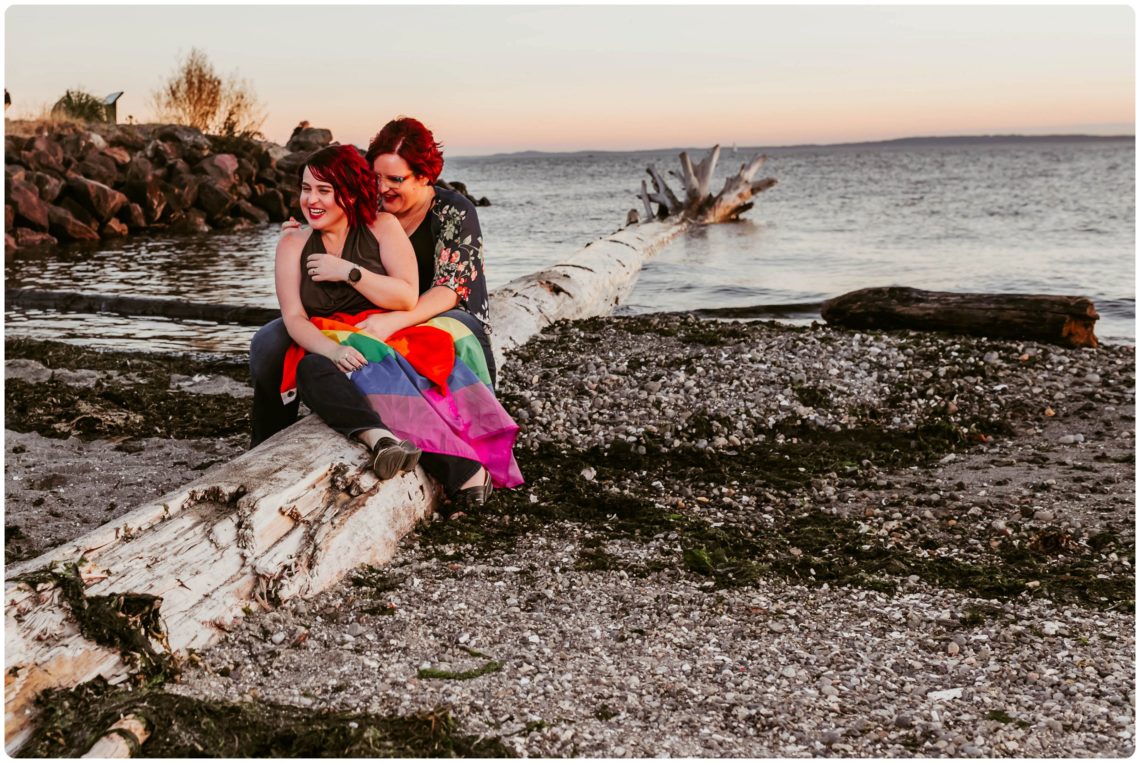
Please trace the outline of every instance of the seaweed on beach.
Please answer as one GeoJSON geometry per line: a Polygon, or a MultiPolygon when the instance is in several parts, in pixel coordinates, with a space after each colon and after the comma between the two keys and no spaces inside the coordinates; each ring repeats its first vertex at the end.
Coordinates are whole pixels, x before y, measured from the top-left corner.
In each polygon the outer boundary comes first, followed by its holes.
{"type": "Polygon", "coordinates": [[[18,757],[80,757],[121,717],[133,715],[144,719],[150,733],[137,752],[147,758],[219,757],[230,758],[309,757],[361,758],[372,757],[513,757],[513,752],[497,739],[460,733],[460,722],[444,707],[405,717],[343,711],[323,711],[251,700],[237,703],[199,700],[158,689],[113,688],[100,678],[70,690],[49,690],[40,697],[41,719],[30,739],[18,752],[18,757]]]}

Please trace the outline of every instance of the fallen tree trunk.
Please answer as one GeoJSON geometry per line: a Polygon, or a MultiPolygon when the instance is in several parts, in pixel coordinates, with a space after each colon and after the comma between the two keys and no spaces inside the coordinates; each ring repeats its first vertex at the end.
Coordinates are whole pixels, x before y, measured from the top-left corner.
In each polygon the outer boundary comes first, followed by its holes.
{"type": "MultiPolygon", "coordinates": [[[[438,498],[434,483],[420,470],[380,484],[367,468],[365,451],[310,416],[229,463],[212,470],[194,482],[76,540],[6,570],[6,748],[12,752],[30,733],[36,695],[46,688],[74,686],[100,675],[118,681],[139,670],[171,670],[188,648],[200,649],[215,641],[249,604],[267,606],[327,589],[355,566],[387,562],[401,537],[434,511],[438,498]]],[[[629,227],[585,248],[560,265],[517,280],[496,291],[491,302],[496,358],[556,320],[606,314],[628,293],[644,260],[686,229],[687,221],[629,227]]]]}
{"type": "Polygon", "coordinates": [[[182,300],[112,294],[96,294],[60,291],[48,291],[19,288],[7,288],[5,292],[6,305],[38,309],[49,309],[67,312],[110,313],[128,316],[147,316],[186,320],[204,320],[253,326],[260,326],[280,316],[280,309],[229,304],[193,303],[182,300]]]}
{"type": "Polygon", "coordinates": [[[821,305],[821,316],[829,323],[856,329],[898,329],[931,330],[997,338],[1024,339],[1053,343],[1069,347],[1097,347],[1094,326],[1099,317],[1089,298],[1070,296],[1000,294],[967,294],[925,291],[906,287],[878,287],[854,291],[826,301],[821,305]]]}

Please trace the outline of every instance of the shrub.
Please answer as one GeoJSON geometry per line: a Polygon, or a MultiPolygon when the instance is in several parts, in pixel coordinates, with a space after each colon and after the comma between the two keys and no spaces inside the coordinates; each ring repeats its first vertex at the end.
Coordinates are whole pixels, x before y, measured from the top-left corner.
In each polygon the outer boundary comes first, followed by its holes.
{"type": "Polygon", "coordinates": [[[152,101],[158,120],[190,126],[207,133],[231,136],[255,136],[266,117],[249,82],[234,75],[224,78],[218,75],[205,53],[193,47],[190,52],[180,60],[170,78],[152,93],[152,101]]]}
{"type": "Polygon", "coordinates": [[[84,121],[106,121],[106,110],[103,104],[102,100],[80,89],[68,89],[65,93],[54,105],[51,110],[51,116],[56,119],[66,118],[84,121]]]}

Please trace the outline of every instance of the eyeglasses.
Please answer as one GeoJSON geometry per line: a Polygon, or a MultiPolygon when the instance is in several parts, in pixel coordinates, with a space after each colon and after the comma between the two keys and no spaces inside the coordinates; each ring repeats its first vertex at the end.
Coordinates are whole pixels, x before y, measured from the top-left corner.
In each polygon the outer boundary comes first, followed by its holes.
{"type": "Polygon", "coordinates": [[[379,175],[379,180],[390,187],[397,188],[403,184],[407,180],[407,176],[379,175]]]}

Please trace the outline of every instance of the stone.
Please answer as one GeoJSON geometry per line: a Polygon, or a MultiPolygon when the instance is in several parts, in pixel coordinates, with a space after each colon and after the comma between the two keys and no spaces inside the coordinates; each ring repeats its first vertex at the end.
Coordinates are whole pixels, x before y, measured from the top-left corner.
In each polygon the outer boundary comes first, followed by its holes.
{"type": "Polygon", "coordinates": [[[115,215],[118,209],[130,201],[124,194],[98,182],[72,176],[66,183],[66,191],[77,199],[86,208],[91,211],[100,222],[105,222],[115,215]]]}
{"type": "Polygon", "coordinates": [[[276,222],[281,222],[287,219],[289,215],[289,211],[279,190],[273,189],[269,189],[259,193],[255,193],[252,197],[250,201],[253,205],[266,212],[270,220],[276,222]]]}
{"type": "Polygon", "coordinates": [[[58,160],[50,154],[41,150],[33,150],[31,151],[25,151],[20,158],[23,165],[32,170],[44,172],[62,177],[66,174],[66,169],[62,161],[58,160]]]}
{"type": "Polygon", "coordinates": [[[333,137],[331,131],[323,128],[308,127],[302,130],[289,140],[286,146],[290,152],[312,152],[329,145],[333,137]]]}
{"type": "Polygon", "coordinates": [[[180,154],[189,164],[194,164],[209,155],[212,151],[212,147],[208,138],[195,128],[179,125],[163,125],[154,133],[159,140],[176,143],[181,149],[180,154]]]}
{"type": "Polygon", "coordinates": [[[15,211],[16,219],[23,221],[34,230],[46,231],[49,229],[49,212],[48,205],[40,198],[37,186],[25,181],[17,180],[8,184],[7,197],[6,202],[12,205],[15,211]]]}
{"type": "Polygon", "coordinates": [[[61,179],[43,172],[33,172],[29,178],[37,187],[41,200],[47,203],[54,203],[60,195],[64,187],[64,183],[61,179]]]}
{"type": "Polygon", "coordinates": [[[110,146],[124,148],[132,152],[142,151],[148,143],[147,137],[142,132],[142,128],[131,125],[113,125],[106,131],[105,136],[110,146]]]}
{"type": "Polygon", "coordinates": [[[128,226],[123,222],[117,219],[113,218],[106,222],[101,230],[101,234],[103,238],[111,238],[128,236],[129,230],[128,226]]]}
{"type": "Polygon", "coordinates": [[[15,210],[13,206],[9,204],[5,204],[5,220],[4,227],[5,231],[12,230],[15,226],[15,210]]]}
{"type": "Polygon", "coordinates": [[[94,229],[98,229],[101,225],[101,221],[97,220],[93,214],[77,201],[73,198],[64,195],[59,202],[59,206],[65,209],[69,212],[80,222],[85,225],[94,229]]]}
{"type": "Polygon", "coordinates": [[[147,222],[152,223],[158,221],[162,216],[167,204],[166,196],[163,191],[161,182],[151,176],[149,180],[129,183],[123,187],[129,200],[135,203],[143,213],[147,222]]]}
{"type": "Polygon", "coordinates": [[[54,245],[58,244],[58,240],[50,234],[25,228],[15,228],[15,243],[20,248],[28,248],[40,246],[54,245]]]}
{"type": "Polygon", "coordinates": [[[152,162],[158,167],[163,167],[177,159],[182,158],[176,145],[170,142],[155,139],[148,144],[145,150],[145,157],[152,162]]]}
{"type": "Polygon", "coordinates": [[[293,152],[278,160],[277,164],[277,168],[279,175],[285,175],[294,187],[298,185],[297,176],[297,172],[307,161],[313,151],[299,151],[293,152]]]}
{"type": "Polygon", "coordinates": [[[132,158],[131,153],[124,148],[119,146],[111,146],[101,150],[100,155],[108,158],[114,162],[118,167],[125,167],[131,162],[132,158]]]}
{"type": "Polygon", "coordinates": [[[171,217],[169,226],[169,230],[174,233],[192,234],[207,233],[211,230],[206,221],[206,217],[204,212],[198,209],[192,208],[171,217]]]}
{"type": "Polygon", "coordinates": [[[72,241],[100,241],[99,233],[93,228],[82,223],[70,212],[61,207],[52,205],[48,207],[50,227],[50,232],[61,240],[72,241]]]}
{"type": "Polygon", "coordinates": [[[214,181],[205,180],[198,188],[196,206],[205,212],[209,219],[215,219],[226,213],[234,203],[234,199],[227,190],[221,187],[214,181]]]}
{"type": "Polygon", "coordinates": [[[117,164],[108,157],[98,154],[92,154],[79,163],[76,168],[77,172],[87,179],[93,180],[109,187],[113,186],[119,179],[119,172],[117,164]]]}
{"type": "Polygon", "coordinates": [[[120,218],[124,220],[129,227],[137,229],[147,227],[148,221],[142,208],[139,204],[131,203],[119,211],[120,218]]]}
{"type": "Polygon", "coordinates": [[[244,200],[238,200],[234,205],[234,210],[236,214],[245,219],[250,220],[256,223],[266,224],[270,222],[269,214],[265,211],[244,200]]]}
{"type": "Polygon", "coordinates": [[[155,172],[154,165],[142,155],[135,155],[130,161],[127,167],[125,174],[127,184],[132,184],[137,185],[149,183],[154,179],[155,172]]]}
{"type": "Polygon", "coordinates": [[[237,157],[231,154],[217,154],[204,158],[194,166],[193,171],[198,174],[202,174],[212,180],[217,187],[222,188],[228,191],[237,183],[237,172],[239,164],[237,157]]]}

